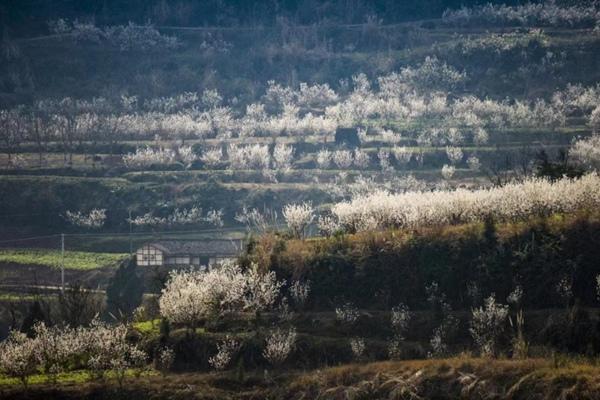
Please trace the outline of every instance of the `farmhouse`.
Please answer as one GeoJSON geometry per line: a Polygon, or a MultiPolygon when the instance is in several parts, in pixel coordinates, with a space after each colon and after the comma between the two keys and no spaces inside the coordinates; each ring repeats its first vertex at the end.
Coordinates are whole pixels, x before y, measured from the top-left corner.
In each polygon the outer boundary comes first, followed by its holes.
{"type": "Polygon", "coordinates": [[[212,240],[182,241],[171,240],[167,241],[159,241],[146,244],[136,251],[136,261],[138,266],[210,266],[227,259],[236,257],[241,252],[243,245],[242,240],[212,240]]]}

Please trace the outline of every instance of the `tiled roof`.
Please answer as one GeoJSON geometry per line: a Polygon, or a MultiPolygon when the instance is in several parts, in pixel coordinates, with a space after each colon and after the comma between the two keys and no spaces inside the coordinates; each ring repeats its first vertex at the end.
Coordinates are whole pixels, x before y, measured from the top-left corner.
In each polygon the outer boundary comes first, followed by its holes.
{"type": "Polygon", "coordinates": [[[147,245],[157,248],[167,254],[172,255],[237,255],[243,250],[243,244],[241,240],[209,240],[187,241],[167,240],[165,241],[161,241],[148,243],[147,245]]]}

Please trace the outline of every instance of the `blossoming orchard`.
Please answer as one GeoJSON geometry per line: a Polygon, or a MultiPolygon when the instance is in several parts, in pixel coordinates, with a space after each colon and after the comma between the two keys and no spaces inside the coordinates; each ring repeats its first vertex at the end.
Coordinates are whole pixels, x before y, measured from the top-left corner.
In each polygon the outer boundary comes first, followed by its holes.
{"type": "Polygon", "coordinates": [[[600,394],[600,161],[600,4],[592,1],[482,2],[362,0],[241,2],[233,1],[151,0],[121,4],[40,0],[0,6],[0,399],[202,398],[221,399],[595,399],[600,394]]]}

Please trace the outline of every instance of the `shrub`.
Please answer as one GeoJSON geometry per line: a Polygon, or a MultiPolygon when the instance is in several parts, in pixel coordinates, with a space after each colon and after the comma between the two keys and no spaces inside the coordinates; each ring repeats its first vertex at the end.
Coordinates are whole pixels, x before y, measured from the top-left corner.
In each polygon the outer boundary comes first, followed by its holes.
{"type": "Polygon", "coordinates": [[[508,306],[496,303],[495,295],[492,295],[486,299],[483,307],[477,308],[472,310],[472,318],[470,332],[477,347],[482,355],[493,357],[498,354],[498,345],[505,328],[508,315],[508,306]]]}

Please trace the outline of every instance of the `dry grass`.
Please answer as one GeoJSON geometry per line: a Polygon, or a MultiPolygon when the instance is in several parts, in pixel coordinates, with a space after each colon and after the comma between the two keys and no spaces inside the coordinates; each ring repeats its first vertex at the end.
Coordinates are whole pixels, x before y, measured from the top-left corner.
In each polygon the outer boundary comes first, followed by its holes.
{"type": "MultiPolygon", "coordinates": [[[[492,399],[563,399],[598,398],[600,385],[600,368],[590,363],[575,359],[557,368],[551,359],[505,360],[493,360],[464,357],[435,360],[390,361],[365,364],[353,364],[305,372],[272,370],[265,374],[260,370],[241,376],[233,372],[202,374],[198,373],[170,374],[164,377],[157,375],[148,375],[137,379],[129,378],[123,388],[118,388],[116,382],[110,380],[105,382],[66,382],[56,387],[41,383],[32,385],[28,390],[27,398],[36,399],[59,397],[64,399],[87,398],[142,398],[165,399],[253,399],[276,398],[303,399],[344,399],[348,398],[363,399],[387,398],[394,399],[444,399],[467,398],[492,399]]],[[[23,390],[17,386],[0,388],[0,398],[11,399],[22,398],[23,390]]]]}

